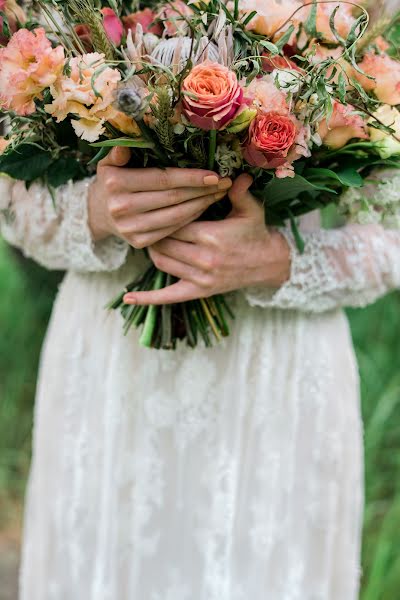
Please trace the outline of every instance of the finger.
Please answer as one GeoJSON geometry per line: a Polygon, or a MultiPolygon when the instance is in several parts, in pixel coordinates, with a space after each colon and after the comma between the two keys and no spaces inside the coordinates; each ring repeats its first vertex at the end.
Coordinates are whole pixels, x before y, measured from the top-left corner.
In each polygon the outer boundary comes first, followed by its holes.
{"type": "Polygon", "coordinates": [[[129,218],[126,217],[116,220],[119,232],[123,235],[127,235],[130,233],[144,233],[155,230],[173,226],[184,221],[192,220],[196,214],[207,209],[213,203],[220,199],[218,194],[194,199],[175,206],[160,209],[139,214],[129,218]]]}
{"type": "Polygon", "coordinates": [[[129,162],[131,154],[130,149],[126,147],[117,146],[113,147],[106,157],[101,160],[98,164],[98,168],[109,166],[120,167],[125,166],[129,162]]]}
{"type": "Polygon", "coordinates": [[[155,265],[158,269],[179,279],[184,279],[199,284],[201,279],[204,278],[204,274],[194,267],[186,263],[168,256],[156,250],[154,246],[149,248],[150,257],[155,265]]]}
{"type": "Polygon", "coordinates": [[[257,215],[262,208],[253,195],[248,191],[253,181],[252,177],[247,174],[241,174],[234,182],[232,187],[229,191],[228,194],[232,204],[232,214],[240,214],[244,215],[251,214],[257,211],[257,215]]]}
{"type": "Polygon", "coordinates": [[[123,300],[125,304],[140,305],[157,305],[178,303],[204,297],[203,291],[196,285],[189,281],[182,280],[159,290],[155,290],[140,292],[132,292],[125,295],[123,300]]]}
{"type": "MultiPolygon", "coordinates": [[[[179,229],[173,234],[170,237],[174,239],[195,244],[201,242],[203,238],[202,235],[207,226],[208,226],[213,222],[203,221],[198,222],[193,222],[179,229]]],[[[215,223],[212,224],[215,225],[215,223]]]]}
{"type": "Polygon", "coordinates": [[[187,188],[179,188],[163,191],[128,193],[120,194],[112,197],[109,204],[110,210],[114,217],[121,215],[126,215],[130,213],[147,212],[158,209],[176,205],[189,200],[213,194],[222,194],[218,196],[221,200],[226,193],[219,190],[217,186],[205,187],[187,188]]]}
{"type": "MultiPolygon", "coordinates": [[[[153,191],[163,191],[177,188],[218,186],[220,181],[220,177],[212,171],[196,169],[170,168],[163,169],[153,168],[126,169],[118,175],[120,187],[130,192],[153,191]]],[[[233,183],[229,180],[230,183],[228,187],[233,183]]]]}
{"type": "MultiPolygon", "coordinates": [[[[173,260],[178,261],[196,269],[196,273],[200,270],[204,272],[208,272],[212,270],[212,266],[211,261],[205,250],[198,245],[175,239],[172,237],[167,237],[154,244],[152,248],[158,253],[173,260]]],[[[179,275],[180,278],[190,278],[183,275],[179,275]]],[[[158,267],[162,270],[162,267],[158,267]]]]}
{"type": "MultiPolygon", "coordinates": [[[[176,230],[181,228],[200,217],[203,212],[203,210],[193,216],[193,219],[189,219],[173,226],[156,230],[150,232],[139,234],[135,236],[135,242],[134,247],[139,248],[144,248],[148,247],[169,236],[174,234],[176,230]]],[[[128,242],[131,240],[126,238],[128,242]]]]}

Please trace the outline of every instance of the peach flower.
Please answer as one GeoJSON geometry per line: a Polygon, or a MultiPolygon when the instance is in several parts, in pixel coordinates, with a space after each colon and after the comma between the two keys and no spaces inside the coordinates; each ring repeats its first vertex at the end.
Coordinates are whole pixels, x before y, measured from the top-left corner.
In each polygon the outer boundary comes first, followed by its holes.
{"type": "Polygon", "coordinates": [[[373,91],[378,99],[382,102],[393,106],[400,104],[400,62],[391,58],[386,54],[376,54],[373,52],[367,52],[359,66],[366,74],[375,79],[370,79],[362,75],[354,70],[354,76],[366,91],[373,91]]]}
{"type": "Polygon", "coordinates": [[[252,19],[248,25],[248,29],[265,36],[269,38],[274,36],[277,31],[276,40],[285,32],[285,30],[289,27],[290,23],[281,28],[287,20],[296,25],[301,21],[300,9],[296,12],[302,5],[301,1],[293,0],[267,0],[243,0],[240,4],[240,9],[241,13],[248,14],[255,10],[258,14],[252,19]]]}
{"type": "MultiPolygon", "coordinates": [[[[318,4],[317,9],[317,17],[316,28],[318,32],[323,34],[324,40],[335,43],[337,41],[330,27],[330,18],[335,8],[335,4],[318,4]]],[[[339,35],[344,38],[347,37],[355,21],[353,14],[353,6],[349,4],[338,4],[339,8],[335,16],[335,27],[339,35]]],[[[307,12],[311,10],[311,7],[307,7],[307,12]]]]}
{"type": "Polygon", "coordinates": [[[124,30],[123,25],[117,14],[109,7],[101,8],[101,12],[103,16],[103,26],[109,39],[114,45],[119,46],[121,42],[123,36],[124,30]]]}
{"type": "Polygon", "coordinates": [[[155,23],[156,15],[150,8],[146,8],[142,10],[131,14],[127,16],[122,18],[125,29],[128,33],[129,30],[135,31],[138,23],[142,26],[144,33],[152,33],[158,36],[162,36],[163,29],[161,23],[155,23]]]}
{"type": "Polygon", "coordinates": [[[253,105],[260,113],[274,112],[277,113],[287,115],[289,111],[285,93],[281,90],[277,88],[272,75],[267,75],[261,78],[254,79],[246,89],[246,95],[250,98],[253,105]]]}
{"type": "Polygon", "coordinates": [[[163,21],[164,28],[168,36],[185,35],[188,30],[188,26],[185,21],[185,17],[189,17],[193,14],[193,10],[182,0],[173,0],[167,4],[165,4],[157,15],[157,17],[163,21]]]}
{"type": "Polygon", "coordinates": [[[350,140],[354,138],[363,139],[368,139],[368,135],[366,131],[366,125],[361,116],[355,113],[351,105],[346,106],[334,100],[333,113],[328,123],[325,118],[319,125],[318,132],[324,145],[334,149],[342,148],[350,140]]]}
{"type": "Polygon", "coordinates": [[[117,120],[121,127],[116,123],[119,129],[125,133],[138,132],[137,126],[130,118],[129,125],[112,106],[117,88],[121,75],[118,70],[105,66],[104,54],[91,53],[78,57],[74,57],[69,61],[70,71],[69,76],[60,77],[51,88],[51,93],[54,99],[53,103],[45,106],[46,111],[54,117],[59,122],[63,121],[69,114],[79,118],[71,121],[77,135],[90,142],[96,141],[105,131],[104,122],[117,120]]]}
{"type": "Polygon", "coordinates": [[[60,45],[53,49],[50,42],[47,38],[43,27],[30,31],[22,28],[13,35],[7,47],[0,49],[0,107],[14,111],[20,115],[27,115],[35,112],[35,99],[41,99],[43,91],[54,83],[64,67],[64,50],[60,45]]]}
{"type": "Polygon", "coordinates": [[[219,63],[209,63],[205,62],[194,67],[182,83],[183,103],[183,113],[192,125],[204,130],[221,129],[234,119],[243,103],[243,91],[239,84],[235,73],[219,63]]]}
{"type": "MultiPolygon", "coordinates": [[[[25,14],[22,8],[17,4],[15,0],[0,0],[0,11],[6,15],[10,32],[12,34],[16,32],[18,28],[18,24],[24,24],[26,20],[25,14]]],[[[3,28],[4,24],[3,16],[0,16],[0,45],[6,45],[8,41],[8,37],[5,33],[3,28]]]]}
{"type": "Polygon", "coordinates": [[[369,123],[377,120],[384,125],[389,127],[393,130],[392,134],[386,132],[371,126],[368,128],[371,141],[376,143],[376,148],[382,159],[387,159],[394,155],[400,155],[400,113],[396,108],[386,104],[379,107],[370,120],[369,123]]]}

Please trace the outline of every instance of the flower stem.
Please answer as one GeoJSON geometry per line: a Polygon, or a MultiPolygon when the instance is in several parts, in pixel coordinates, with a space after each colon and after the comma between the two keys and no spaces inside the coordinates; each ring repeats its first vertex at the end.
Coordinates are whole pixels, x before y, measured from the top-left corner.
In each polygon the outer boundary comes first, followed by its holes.
{"type": "MultiPolygon", "coordinates": [[[[159,310],[159,306],[155,305],[150,305],[148,308],[146,318],[144,324],[142,333],[139,340],[139,345],[146,347],[151,347],[154,334],[154,331],[157,319],[157,315],[159,310]]],[[[157,271],[154,281],[154,283],[151,289],[155,290],[159,289],[163,287],[165,282],[165,274],[161,271],[157,271]]]]}
{"type": "Polygon", "coordinates": [[[209,169],[212,170],[214,169],[215,157],[217,142],[217,130],[211,130],[210,132],[209,145],[208,166],[209,169]]]}

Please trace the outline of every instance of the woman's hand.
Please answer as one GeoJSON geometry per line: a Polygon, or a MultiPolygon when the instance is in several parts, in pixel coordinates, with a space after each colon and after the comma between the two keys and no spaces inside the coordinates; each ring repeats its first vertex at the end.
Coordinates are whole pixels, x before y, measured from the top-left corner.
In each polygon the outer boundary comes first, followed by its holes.
{"type": "Polygon", "coordinates": [[[287,241],[277,230],[267,229],[264,222],[264,209],[248,191],[253,179],[248,175],[241,175],[235,182],[229,193],[233,208],[229,216],[224,221],[210,222],[197,222],[186,226],[172,235],[153,245],[150,249],[152,260],[159,269],[181,279],[172,285],[160,290],[143,292],[133,292],[125,295],[124,300],[127,304],[166,304],[180,302],[226,292],[253,285],[262,285],[279,288],[290,276],[290,251],[287,241]]]}
{"type": "Polygon", "coordinates": [[[225,196],[232,183],[228,178],[220,179],[217,174],[211,171],[195,169],[168,168],[163,170],[156,168],[134,169],[124,168],[130,157],[129,148],[115,147],[106,158],[99,162],[96,179],[91,186],[89,193],[89,223],[93,237],[96,241],[113,234],[124,239],[135,248],[144,248],[171,234],[196,219],[214,202],[225,196]]]}

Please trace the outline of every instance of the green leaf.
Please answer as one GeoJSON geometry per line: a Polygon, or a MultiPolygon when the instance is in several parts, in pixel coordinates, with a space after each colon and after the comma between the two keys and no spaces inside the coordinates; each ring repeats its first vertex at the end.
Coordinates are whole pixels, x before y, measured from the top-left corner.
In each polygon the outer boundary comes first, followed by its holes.
{"type": "Polygon", "coordinates": [[[329,179],[335,179],[343,185],[347,187],[362,187],[364,183],[362,176],[353,168],[349,167],[349,168],[342,169],[336,172],[332,170],[324,168],[309,168],[306,172],[306,176],[314,177],[318,177],[318,179],[328,178],[329,179]]]}
{"type": "Polygon", "coordinates": [[[290,210],[289,212],[289,216],[291,227],[292,232],[296,243],[296,245],[301,255],[302,253],[303,255],[305,247],[305,243],[303,237],[302,237],[297,225],[296,220],[290,210]]]}
{"type": "Polygon", "coordinates": [[[30,144],[22,144],[14,150],[7,152],[0,156],[0,172],[5,173],[13,178],[26,181],[32,181],[44,176],[53,160],[52,154],[48,151],[42,150],[30,144]]]}
{"type": "Polygon", "coordinates": [[[279,48],[274,44],[268,41],[261,41],[260,44],[262,46],[268,50],[273,54],[278,54],[279,52],[279,48]]]}
{"type": "Polygon", "coordinates": [[[313,4],[308,18],[304,24],[305,31],[308,33],[311,38],[319,39],[320,35],[317,30],[317,4],[316,0],[313,0],[313,4]]]}
{"type": "Polygon", "coordinates": [[[84,177],[86,173],[81,163],[72,157],[61,157],[51,164],[47,172],[47,181],[52,187],[56,188],[66,183],[71,180],[75,180],[84,177]]]}
{"type": "Polygon", "coordinates": [[[289,41],[295,29],[294,25],[292,23],[290,26],[282,37],[275,44],[278,49],[279,53],[283,48],[289,41]]]}
{"type": "Polygon", "coordinates": [[[288,177],[281,179],[275,177],[259,192],[255,195],[261,196],[265,203],[270,205],[274,205],[298,198],[301,193],[306,192],[314,194],[323,191],[336,194],[336,191],[323,185],[312,182],[297,174],[292,178],[288,177]]]}
{"type": "Polygon", "coordinates": [[[337,6],[336,6],[332,13],[331,13],[329,21],[330,28],[334,36],[337,40],[342,46],[346,47],[346,40],[340,36],[336,28],[335,23],[335,19],[338,9],[339,11],[340,5],[339,5],[337,6]]]}
{"type": "Polygon", "coordinates": [[[91,146],[100,148],[105,147],[113,147],[117,146],[137,148],[154,149],[155,145],[153,142],[141,139],[127,138],[117,138],[115,139],[105,140],[98,142],[92,143],[91,146]]]}

